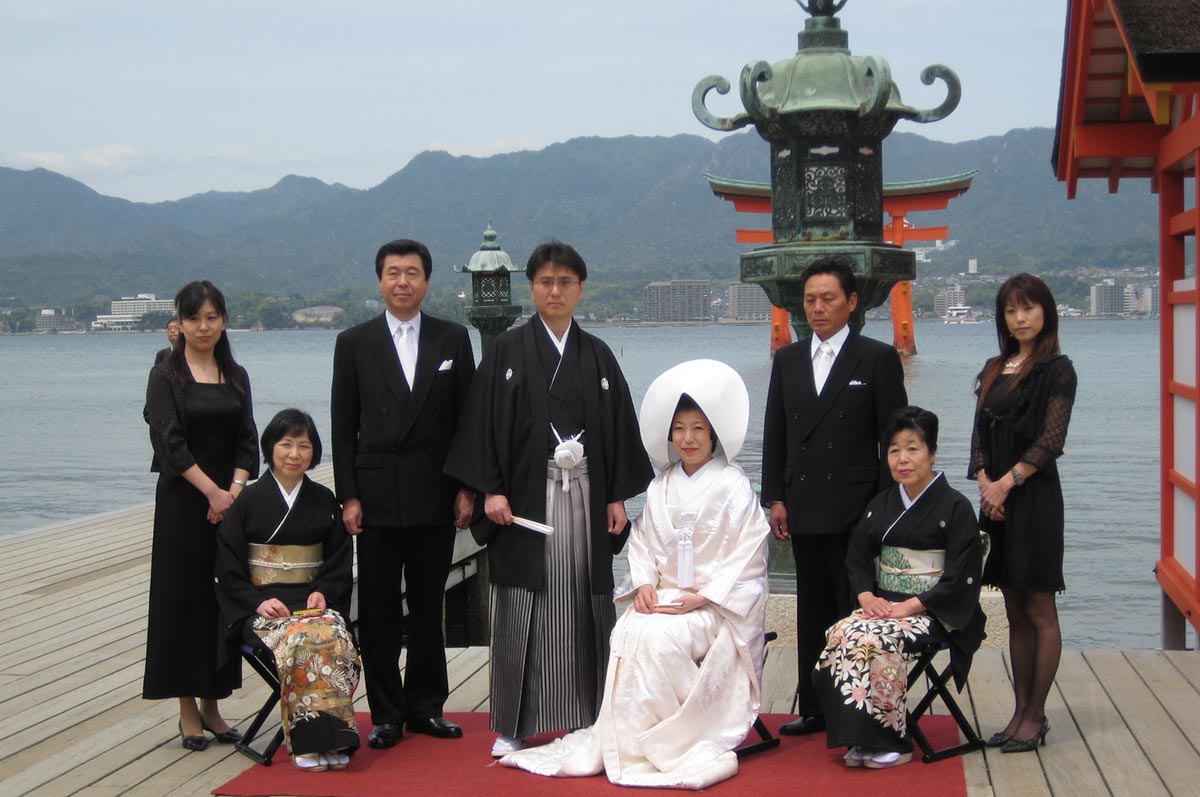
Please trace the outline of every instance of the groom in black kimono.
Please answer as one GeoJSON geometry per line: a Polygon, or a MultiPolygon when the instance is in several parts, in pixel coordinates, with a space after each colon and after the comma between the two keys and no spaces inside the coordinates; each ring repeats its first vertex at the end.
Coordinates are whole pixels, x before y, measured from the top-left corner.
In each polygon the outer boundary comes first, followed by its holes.
{"type": "Polygon", "coordinates": [[[547,731],[585,727],[594,723],[604,685],[609,637],[614,622],[612,559],[629,532],[623,501],[642,493],[654,475],[642,445],[630,392],[614,355],[602,341],[580,329],[572,314],[582,297],[588,269],[579,254],[567,244],[552,242],[537,247],[525,269],[538,313],[525,324],[501,335],[482,363],[446,465],[447,474],[485,494],[484,515],[471,528],[478,541],[487,544],[491,584],[491,728],[501,734],[492,751],[498,756],[521,748],[526,737],[547,731]],[[514,516],[554,526],[550,537],[513,523],[514,516]]]}
{"type": "Polygon", "coordinates": [[[429,286],[432,263],[428,248],[418,242],[401,238],[379,248],[375,263],[380,293],[388,308],[384,314],[338,334],[335,346],[331,403],[333,460],[337,499],[342,503],[346,530],[357,538],[359,586],[359,631],[368,699],[374,726],[367,741],[372,748],[391,748],[402,736],[402,728],[443,738],[460,738],[462,729],[441,716],[449,688],[442,625],[443,596],[454,545],[455,526],[466,527],[472,513],[473,493],[441,474],[447,449],[455,434],[475,367],[468,334],[464,326],[422,313],[421,305],[429,286]],[[402,680],[399,664],[403,632],[407,631],[407,668],[402,680]],[[410,615],[403,617],[401,578],[410,615]]]}
{"type": "Polygon", "coordinates": [[[780,733],[798,735],[825,731],[826,724],[812,684],[812,671],[825,642],[824,630],[850,612],[850,594],[845,564],[849,537],[869,501],[892,481],[880,440],[892,412],[908,404],[900,360],[893,346],[861,335],[849,325],[858,301],[855,276],[847,257],[835,256],[814,261],[801,275],[807,320],[814,334],[779,350],[774,359],[767,398],[763,432],[762,503],[769,508],[769,522],[776,538],[791,541],[797,581],[798,718],[781,726],[780,733]]]}

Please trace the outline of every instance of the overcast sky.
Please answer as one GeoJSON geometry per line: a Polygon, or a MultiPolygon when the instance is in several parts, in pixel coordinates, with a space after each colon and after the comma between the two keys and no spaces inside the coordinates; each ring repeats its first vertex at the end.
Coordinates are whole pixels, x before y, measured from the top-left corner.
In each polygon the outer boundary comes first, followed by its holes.
{"type": "MultiPolygon", "coordinates": [[[[208,190],[254,190],[294,173],[361,188],[376,185],[425,149],[479,156],[544,146],[579,136],[718,134],[700,125],[690,110],[691,91],[700,79],[716,72],[735,82],[746,62],[790,58],[806,16],[792,0],[507,0],[43,0],[0,0],[0,165],[23,169],[43,166],[83,181],[102,193],[143,201],[173,199],[208,190]]],[[[997,135],[1015,127],[1054,126],[1061,65],[1065,0],[852,0],[840,14],[854,54],[885,56],[907,104],[935,107],[945,94],[941,82],[926,88],[918,78],[923,66],[940,61],[957,71],[963,86],[963,101],[951,117],[928,126],[901,122],[897,129],[951,142],[997,135]]],[[[735,90],[725,97],[710,95],[709,107],[726,116],[741,110],[735,90]]]]}

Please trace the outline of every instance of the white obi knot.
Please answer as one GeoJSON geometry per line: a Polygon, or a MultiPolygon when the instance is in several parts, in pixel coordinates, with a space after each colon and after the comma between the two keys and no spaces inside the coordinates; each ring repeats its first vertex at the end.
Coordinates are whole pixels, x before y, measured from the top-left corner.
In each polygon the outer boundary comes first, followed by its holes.
{"type": "Polygon", "coordinates": [[[584,446],[577,440],[584,434],[582,430],[575,435],[564,439],[551,423],[551,430],[559,442],[553,454],[553,459],[556,465],[561,469],[562,477],[562,492],[569,492],[569,471],[581,463],[584,458],[584,446]]]}
{"type": "Polygon", "coordinates": [[[689,588],[694,586],[694,551],[693,540],[694,526],[698,516],[698,512],[683,512],[681,515],[682,527],[677,537],[677,571],[676,576],[677,586],[681,588],[689,588]]]}

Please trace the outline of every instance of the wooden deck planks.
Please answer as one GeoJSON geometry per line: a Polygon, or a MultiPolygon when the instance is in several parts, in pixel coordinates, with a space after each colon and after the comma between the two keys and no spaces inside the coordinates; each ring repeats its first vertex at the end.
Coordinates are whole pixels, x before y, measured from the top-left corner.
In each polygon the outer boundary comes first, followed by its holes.
{"type": "Polygon", "coordinates": [[[1195,794],[1200,782],[1200,758],[1170,716],[1120,651],[1088,651],[1083,654],[1131,733],[1135,738],[1142,753],[1170,794],[1195,794]]]}
{"type": "Polygon", "coordinates": [[[1142,797],[1167,794],[1166,790],[1118,711],[1112,703],[1106,690],[1079,651],[1064,651],[1057,677],[1057,681],[1073,718],[1110,793],[1119,795],[1138,794],[1142,797]]]}
{"type": "MultiPolygon", "coordinates": [[[[985,738],[996,730],[1002,729],[1012,715],[1011,683],[1000,651],[982,650],[975,656],[969,678],[971,701],[975,711],[975,720],[980,732],[985,738]]],[[[997,797],[1018,797],[1052,794],[1036,755],[1000,755],[999,751],[989,750],[984,753],[992,789],[997,797]]]]}

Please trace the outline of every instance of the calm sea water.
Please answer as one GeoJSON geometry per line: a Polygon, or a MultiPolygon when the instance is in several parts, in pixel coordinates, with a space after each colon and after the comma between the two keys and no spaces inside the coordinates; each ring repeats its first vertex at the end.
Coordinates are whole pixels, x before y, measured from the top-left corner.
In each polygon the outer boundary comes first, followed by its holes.
{"type": "MultiPolygon", "coordinates": [[[[1080,388],[1061,469],[1067,509],[1066,594],[1059,598],[1065,641],[1071,647],[1155,647],[1159,642],[1159,592],[1151,572],[1158,555],[1158,479],[1157,322],[1080,321],[1062,324],[1062,343],[1078,370],[1080,388]]],[[[152,501],[155,478],[148,470],[151,453],[142,411],[146,378],[155,353],[166,342],[162,333],[0,337],[0,535],[32,529],[61,520],[152,501]]],[[[770,369],[766,326],[606,327],[590,330],[607,341],[618,356],[637,402],[657,373],[687,358],[710,357],[730,363],[741,373],[751,393],[752,418],[746,446],[739,461],[756,482],[759,475],[762,411],[770,369]]],[[[984,358],[995,350],[994,328],[989,324],[950,326],[925,322],[916,328],[919,353],[905,365],[910,400],[939,413],[941,425],[938,465],[945,469],[952,485],[974,500],[975,484],[964,479],[973,406],[971,383],[984,358]]],[[[287,405],[312,412],[326,441],[334,332],[328,331],[231,332],[236,357],[250,372],[259,424],[287,405]]],[[[890,326],[873,322],[865,333],[890,339],[890,326]]]]}

